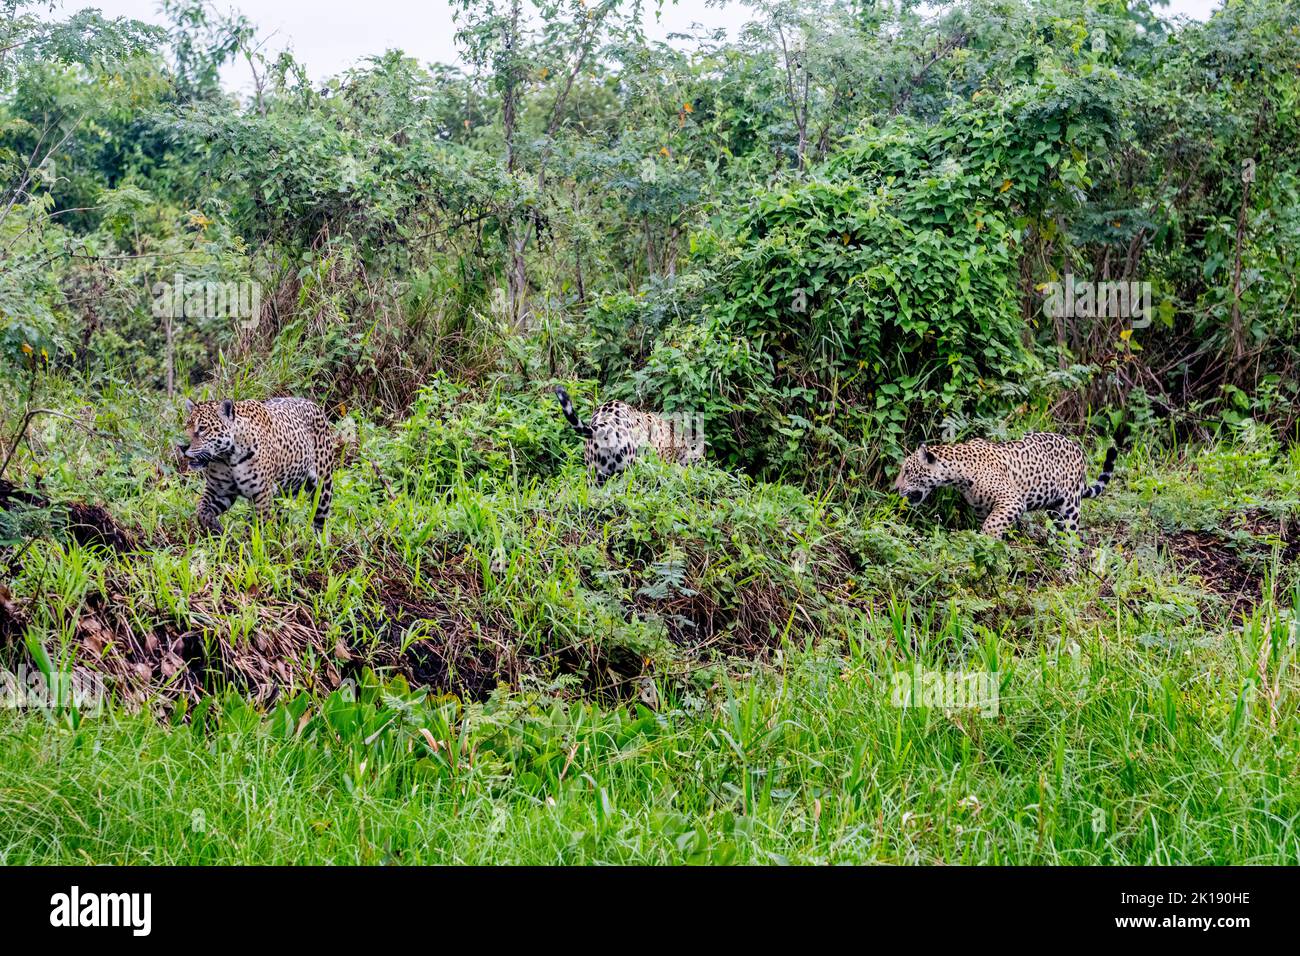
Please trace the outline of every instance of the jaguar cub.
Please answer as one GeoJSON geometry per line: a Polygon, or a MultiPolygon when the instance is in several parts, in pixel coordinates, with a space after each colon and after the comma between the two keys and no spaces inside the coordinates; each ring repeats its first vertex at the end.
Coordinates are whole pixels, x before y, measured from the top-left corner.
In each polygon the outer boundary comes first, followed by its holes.
{"type": "Polygon", "coordinates": [[[575,411],[567,392],[558,385],[555,390],[565,417],[576,432],[587,439],[583,459],[595,471],[597,482],[602,484],[609,478],[627,467],[647,449],[653,449],[665,461],[687,464],[703,460],[704,454],[703,441],[677,421],[649,412],[643,412],[617,401],[605,403],[598,408],[587,423],[583,423],[575,411]]]}
{"type": "Polygon", "coordinates": [[[221,532],[220,516],[241,496],[250,500],[260,517],[268,515],[275,495],[305,490],[319,494],[313,524],[320,531],[331,509],[332,475],[342,445],[321,407],[310,400],[290,396],[266,400],[186,402],[188,445],[180,449],[192,466],[204,469],[207,482],[197,510],[199,524],[213,532],[221,532]]]}
{"type": "Polygon", "coordinates": [[[914,505],[920,503],[935,487],[956,486],[980,519],[983,533],[999,538],[1027,511],[1047,510],[1060,531],[1077,532],[1081,500],[1101,495],[1111,478],[1119,448],[1118,442],[1108,450],[1103,468],[1096,481],[1088,484],[1084,451],[1076,441],[1054,433],[1030,433],[1018,441],[996,443],[978,439],[957,444],[931,447],[923,443],[903,461],[893,488],[914,505]]]}

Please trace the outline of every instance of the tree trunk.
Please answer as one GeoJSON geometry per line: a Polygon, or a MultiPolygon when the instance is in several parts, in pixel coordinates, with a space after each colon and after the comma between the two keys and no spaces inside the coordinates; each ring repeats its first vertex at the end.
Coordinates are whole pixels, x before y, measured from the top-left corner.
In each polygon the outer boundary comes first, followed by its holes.
{"type": "Polygon", "coordinates": [[[165,331],[166,393],[169,399],[175,396],[175,356],[173,326],[173,318],[169,311],[165,319],[165,331]]]}
{"type": "MultiPolygon", "coordinates": [[[[508,31],[504,44],[508,56],[502,102],[503,129],[507,173],[514,175],[517,163],[515,144],[516,120],[519,78],[518,55],[520,10],[520,0],[513,0],[508,31]]],[[[528,223],[518,224],[512,215],[506,239],[510,254],[507,276],[509,321],[516,330],[522,326],[526,307],[527,273],[524,251],[527,243],[528,223]]]]}
{"type": "Polygon", "coordinates": [[[1237,223],[1232,288],[1232,303],[1230,333],[1231,343],[1230,365],[1230,379],[1239,384],[1241,368],[1246,352],[1245,331],[1240,308],[1242,260],[1242,248],[1245,236],[1249,200],[1252,182],[1243,175],[1243,194],[1237,223]]]}

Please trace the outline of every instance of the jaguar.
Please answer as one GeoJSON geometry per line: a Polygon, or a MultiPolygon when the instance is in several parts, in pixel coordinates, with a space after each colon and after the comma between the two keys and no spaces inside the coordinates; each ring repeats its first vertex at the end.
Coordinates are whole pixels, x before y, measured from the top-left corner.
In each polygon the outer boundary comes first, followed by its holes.
{"type": "Polygon", "coordinates": [[[912,504],[920,504],[936,487],[952,486],[958,489],[981,523],[982,533],[999,538],[1028,511],[1046,510],[1060,532],[1078,531],[1081,500],[1099,496],[1111,481],[1122,438],[1118,437],[1109,449],[1097,479],[1090,483],[1087,478],[1087,459],[1081,446],[1073,440],[1055,433],[1032,432],[1017,441],[994,442],[979,438],[961,443],[932,446],[924,442],[903,460],[893,489],[912,504]]]}
{"type": "Polygon", "coordinates": [[[241,497],[249,499],[260,517],[269,515],[275,496],[305,490],[317,496],[313,525],[320,532],[329,514],[332,498],[332,477],[343,444],[317,403],[299,397],[281,397],[265,400],[186,402],[186,430],[189,441],[179,449],[190,466],[203,470],[206,483],[196,511],[200,525],[215,534],[221,531],[220,517],[241,497]]]}
{"type": "Polygon", "coordinates": [[[586,465],[594,470],[597,482],[601,484],[627,467],[647,450],[653,450],[665,461],[687,464],[702,461],[704,454],[704,444],[697,431],[686,427],[679,419],[639,410],[617,400],[601,404],[586,423],[579,418],[565,389],[558,386],[554,389],[565,417],[575,432],[586,439],[584,458],[586,465]]]}

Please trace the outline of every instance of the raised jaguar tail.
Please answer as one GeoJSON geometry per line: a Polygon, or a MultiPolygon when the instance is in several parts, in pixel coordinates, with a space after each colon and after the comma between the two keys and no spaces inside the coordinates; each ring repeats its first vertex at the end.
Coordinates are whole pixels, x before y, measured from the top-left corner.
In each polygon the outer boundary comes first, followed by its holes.
{"type": "Polygon", "coordinates": [[[1100,473],[1097,479],[1083,491],[1081,497],[1085,499],[1098,497],[1105,489],[1113,477],[1115,464],[1120,451],[1127,446],[1128,433],[1127,419],[1122,419],[1120,424],[1116,431],[1112,445],[1108,450],[1100,473]]]}
{"type": "Polygon", "coordinates": [[[582,437],[591,437],[592,433],[591,427],[581,421],[574,408],[569,396],[563,387],[556,386],[554,390],[560,402],[564,416],[575,431],[582,437]]]}

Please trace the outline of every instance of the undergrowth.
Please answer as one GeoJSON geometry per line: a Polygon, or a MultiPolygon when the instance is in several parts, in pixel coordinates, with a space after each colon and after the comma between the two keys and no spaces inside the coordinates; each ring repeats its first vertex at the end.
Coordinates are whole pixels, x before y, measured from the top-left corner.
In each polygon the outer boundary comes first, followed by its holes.
{"type": "Polygon", "coordinates": [[[166,456],[173,431],[162,406],[119,417],[108,406],[89,419],[92,434],[60,417],[41,423],[15,461],[15,479],[56,501],[104,502],[131,547],[79,542],[21,506],[5,512],[23,539],[7,548],[0,626],[7,668],[107,675],[107,706],[4,715],[3,862],[539,862],[800,861],[1156,863],[1294,861],[1297,848],[1296,516],[1300,509],[1297,457],[1260,434],[1163,453],[1139,444],[1121,460],[1121,479],[1087,509],[1077,558],[1034,522],[1003,544],[981,537],[948,501],[915,511],[885,497],[821,495],[701,466],[684,469],[649,459],[599,488],[586,479],[579,447],[544,392],[470,391],[436,379],[396,428],[359,422],[359,444],[336,481],[335,511],[322,538],[311,533],[307,500],[287,501],[266,525],[238,507],[221,538],[197,534],[192,518],[199,480],[166,456]],[[997,711],[895,706],[897,674],[958,672],[996,675],[997,711]],[[110,438],[128,453],[102,454],[110,438]]]}

